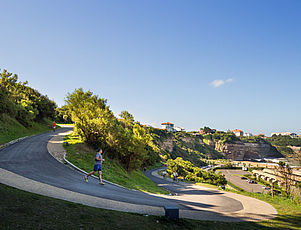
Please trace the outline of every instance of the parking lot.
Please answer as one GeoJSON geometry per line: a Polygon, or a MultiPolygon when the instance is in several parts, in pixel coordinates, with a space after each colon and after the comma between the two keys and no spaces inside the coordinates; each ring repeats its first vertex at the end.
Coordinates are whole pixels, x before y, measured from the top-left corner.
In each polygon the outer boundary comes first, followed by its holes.
{"type": "Polygon", "coordinates": [[[222,170],[217,170],[218,173],[220,171],[225,177],[225,178],[233,184],[245,190],[245,191],[258,193],[258,192],[262,193],[260,192],[266,191],[263,187],[262,185],[252,183],[248,183],[246,179],[241,179],[241,175],[251,174],[250,172],[241,170],[224,169],[222,170]]]}

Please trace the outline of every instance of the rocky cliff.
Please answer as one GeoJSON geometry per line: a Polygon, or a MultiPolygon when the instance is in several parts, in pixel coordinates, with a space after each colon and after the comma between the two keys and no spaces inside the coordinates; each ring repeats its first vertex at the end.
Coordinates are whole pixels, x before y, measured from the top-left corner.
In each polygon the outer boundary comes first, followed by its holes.
{"type": "MultiPolygon", "coordinates": [[[[254,139],[252,143],[244,142],[236,137],[225,140],[212,138],[208,139],[205,135],[198,135],[186,133],[185,132],[171,133],[164,130],[157,130],[153,129],[152,131],[155,143],[162,151],[161,155],[167,155],[167,158],[175,159],[177,157],[181,157],[185,160],[188,160],[198,165],[197,162],[201,159],[211,158],[212,159],[223,158],[235,160],[240,160],[259,159],[271,157],[273,158],[282,157],[275,147],[262,139],[254,139]]],[[[220,134],[224,136],[229,134],[220,134]]]]}
{"type": "Polygon", "coordinates": [[[229,144],[230,143],[221,144],[217,142],[213,144],[215,144],[215,149],[222,153],[225,157],[226,159],[239,160],[247,160],[256,159],[269,158],[273,158],[284,157],[277,150],[277,149],[268,143],[246,143],[238,141],[237,142],[229,144]]]}

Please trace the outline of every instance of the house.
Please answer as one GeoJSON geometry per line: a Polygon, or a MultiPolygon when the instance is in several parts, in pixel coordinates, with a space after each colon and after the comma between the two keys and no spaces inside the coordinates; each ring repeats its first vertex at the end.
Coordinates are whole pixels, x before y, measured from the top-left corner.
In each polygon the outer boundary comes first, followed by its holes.
{"type": "Polygon", "coordinates": [[[239,136],[243,136],[244,132],[242,130],[236,129],[231,131],[235,134],[235,135],[239,137],[239,136]]]}
{"type": "Polygon", "coordinates": [[[185,131],[185,129],[180,127],[175,126],[174,129],[177,131],[185,131]]]}
{"type": "Polygon", "coordinates": [[[295,133],[287,132],[273,132],[275,133],[271,133],[271,136],[275,135],[279,136],[280,135],[285,136],[289,136],[293,138],[297,138],[299,136],[295,133]]]}
{"type": "Polygon", "coordinates": [[[251,133],[244,133],[243,136],[249,137],[254,135],[251,133]]]}
{"type": "Polygon", "coordinates": [[[175,127],[174,129],[174,124],[169,122],[166,122],[161,124],[162,128],[163,129],[164,129],[170,132],[176,132],[175,127]]]}

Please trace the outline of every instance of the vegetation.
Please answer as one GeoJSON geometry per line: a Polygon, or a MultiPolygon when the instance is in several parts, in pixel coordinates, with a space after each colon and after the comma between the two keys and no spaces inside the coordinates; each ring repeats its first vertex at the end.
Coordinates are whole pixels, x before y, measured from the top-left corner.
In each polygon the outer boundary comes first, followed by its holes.
{"type": "Polygon", "coordinates": [[[203,135],[206,140],[214,141],[218,142],[222,144],[227,143],[233,143],[240,140],[241,139],[237,138],[232,132],[229,132],[217,131],[212,134],[203,135]]]}
{"type": "Polygon", "coordinates": [[[83,141],[94,147],[100,146],[105,149],[107,157],[122,164],[127,171],[135,170],[155,163],[158,158],[155,146],[153,146],[151,137],[138,122],[135,122],[133,116],[126,111],[123,111],[120,115],[122,119],[117,119],[107,105],[107,100],[94,95],[91,91],[85,92],[81,89],[77,89],[72,94],[68,94],[66,102],[71,114],[73,120],[75,124],[75,131],[83,141]]]}
{"type": "Polygon", "coordinates": [[[55,121],[62,124],[69,124],[73,123],[72,120],[71,114],[67,106],[65,105],[59,108],[56,108],[55,113],[55,121]]]}
{"type": "Polygon", "coordinates": [[[1,199],[0,214],[0,229],[94,229],[99,229],[99,225],[103,229],[198,229],[234,229],[247,229],[265,229],[267,230],[278,229],[282,230],[287,229],[300,229],[301,215],[301,207],[290,200],[283,197],[277,197],[273,199],[270,195],[257,194],[244,192],[237,192],[237,193],[250,196],[268,202],[274,206],[279,214],[275,219],[261,222],[235,222],[231,223],[211,221],[200,221],[185,219],[181,219],[177,222],[169,220],[164,217],[151,216],[147,216],[95,208],[43,196],[26,192],[0,184],[0,195],[1,199]]]}
{"type": "Polygon", "coordinates": [[[207,183],[215,185],[225,185],[227,182],[224,176],[219,173],[219,174],[214,173],[213,171],[209,171],[207,172],[197,167],[190,162],[189,161],[185,161],[181,158],[176,158],[175,160],[169,159],[167,162],[167,168],[168,166],[167,173],[171,176],[173,172],[177,172],[179,176],[184,178],[185,180],[190,181],[196,182],[207,183]]]}
{"type": "Polygon", "coordinates": [[[6,114],[2,114],[0,117],[0,145],[3,144],[7,143],[11,141],[19,138],[36,134],[45,132],[50,130],[51,122],[50,120],[44,119],[38,123],[37,122],[33,122],[30,127],[25,127],[16,120],[16,119],[12,118],[6,114]]]}
{"type": "Polygon", "coordinates": [[[248,143],[261,143],[265,144],[268,143],[266,140],[259,136],[243,136],[241,137],[238,138],[243,142],[248,143]]]}
{"type": "Polygon", "coordinates": [[[36,90],[28,86],[27,87],[27,82],[18,82],[18,75],[7,72],[7,70],[3,70],[0,74],[0,144],[3,144],[18,138],[48,131],[52,122],[48,119],[54,119],[56,104],[47,97],[41,94],[36,90]]]}
{"type": "Polygon", "coordinates": [[[296,146],[300,147],[301,145],[301,138],[293,138],[289,136],[283,135],[274,135],[271,137],[267,138],[267,141],[271,143],[272,145],[277,146],[296,146]]]}
{"type": "Polygon", "coordinates": [[[185,160],[189,160],[190,161],[197,166],[202,166],[207,165],[207,159],[209,158],[214,159],[223,158],[224,156],[213,148],[203,142],[203,135],[194,135],[190,133],[182,132],[171,133],[165,130],[162,130],[149,127],[146,127],[147,132],[152,136],[153,142],[157,148],[157,152],[163,160],[172,159],[176,159],[177,157],[181,157],[185,160]]]}
{"type": "Polygon", "coordinates": [[[3,116],[5,114],[17,120],[19,123],[25,127],[32,127],[35,122],[39,122],[46,118],[54,119],[55,113],[56,104],[52,101],[46,96],[41,94],[36,90],[28,86],[26,86],[28,82],[18,82],[18,75],[7,72],[7,70],[3,70],[3,71],[0,75],[0,116],[3,116]]]}
{"type": "MultiPolygon", "coordinates": [[[[132,170],[131,172],[127,172],[117,161],[112,160],[107,157],[106,153],[104,153],[104,157],[105,161],[103,163],[103,175],[102,173],[104,179],[131,189],[153,193],[164,194],[168,194],[168,192],[158,187],[139,170],[132,170]]],[[[68,146],[63,145],[67,152],[66,159],[71,162],[80,168],[89,173],[93,168],[96,150],[90,147],[82,141],[81,141],[77,135],[72,134],[65,137],[64,142],[68,142],[68,146]]]]}
{"type": "Polygon", "coordinates": [[[295,152],[294,153],[293,149],[289,147],[292,146],[301,147],[301,138],[293,138],[289,136],[281,135],[274,135],[271,137],[267,138],[267,141],[277,148],[277,149],[280,153],[288,158],[292,158],[296,160],[297,164],[298,162],[300,166],[301,164],[301,153],[295,152]]]}

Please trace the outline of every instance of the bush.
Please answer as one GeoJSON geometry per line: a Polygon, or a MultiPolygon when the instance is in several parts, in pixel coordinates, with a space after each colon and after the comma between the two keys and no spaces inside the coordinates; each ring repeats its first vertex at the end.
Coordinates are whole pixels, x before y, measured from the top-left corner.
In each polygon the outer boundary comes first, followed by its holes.
{"type": "Polygon", "coordinates": [[[207,172],[197,167],[190,162],[189,161],[185,161],[181,158],[179,157],[174,160],[170,159],[167,161],[167,165],[168,169],[167,170],[170,175],[175,171],[177,172],[179,176],[182,176],[185,180],[189,181],[198,182],[203,182],[215,185],[225,185],[227,182],[224,176],[219,173],[220,174],[216,174],[212,171],[207,172]]]}

